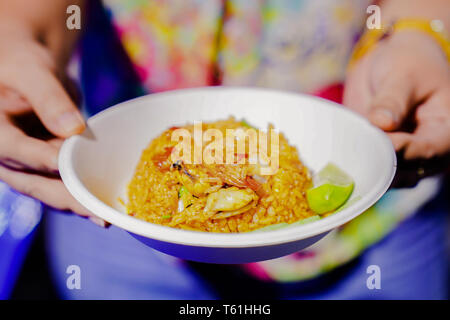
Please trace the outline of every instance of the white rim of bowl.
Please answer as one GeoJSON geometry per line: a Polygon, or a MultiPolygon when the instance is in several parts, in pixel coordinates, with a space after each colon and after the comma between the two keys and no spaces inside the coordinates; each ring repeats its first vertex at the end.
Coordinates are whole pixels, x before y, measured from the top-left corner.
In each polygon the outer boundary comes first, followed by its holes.
{"type": "Polygon", "coordinates": [[[367,194],[362,196],[351,206],[320,220],[302,225],[261,232],[231,233],[219,233],[192,231],[173,228],[147,222],[127,215],[109,206],[90,193],[76,175],[72,163],[74,148],[80,136],[73,136],[65,141],[59,153],[59,166],[61,178],[69,191],[81,204],[101,218],[116,226],[132,233],[152,239],[166,242],[189,246],[227,248],[240,248],[270,246],[297,241],[315,236],[332,230],[355,218],[376,203],[388,189],[394,177],[396,169],[396,156],[391,142],[383,131],[371,125],[366,119],[334,102],[318,97],[270,89],[246,87],[203,87],[197,88],[182,89],[159,93],[154,93],[123,102],[100,112],[89,119],[91,125],[106,113],[110,113],[125,105],[141,99],[150,99],[164,95],[173,95],[187,93],[204,93],[205,90],[210,91],[250,91],[265,93],[269,92],[322,101],[322,106],[326,108],[340,108],[342,112],[346,112],[359,121],[364,121],[380,140],[385,148],[390,159],[392,166],[381,172],[378,184],[367,194]]]}

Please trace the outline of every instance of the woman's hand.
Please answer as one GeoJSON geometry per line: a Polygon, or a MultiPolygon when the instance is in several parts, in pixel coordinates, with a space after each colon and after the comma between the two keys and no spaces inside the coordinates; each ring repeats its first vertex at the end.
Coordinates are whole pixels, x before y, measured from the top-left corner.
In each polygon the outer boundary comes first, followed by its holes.
{"type": "Polygon", "coordinates": [[[65,78],[61,71],[65,64],[66,56],[54,36],[47,47],[36,40],[35,36],[23,24],[12,29],[10,25],[0,24],[0,179],[20,192],[38,199],[55,208],[74,211],[80,215],[88,217],[94,222],[105,227],[105,222],[94,216],[79,204],[69,193],[58,176],[57,155],[63,139],[84,130],[84,120],[62,84],[65,78]],[[45,128],[43,135],[36,131],[40,127],[45,128]],[[41,121],[29,122],[33,117],[41,121]],[[23,120],[28,120],[24,127],[23,120]]]}
{"type": "Polygon", "coordinates": [[[347,75],[344,97],[344,104],[350,108],[364,115],[375,125],[388,132],[396,151],[404,150],[405,159],[430,158],[450,153],[450,69],[449,64],[443,52],[430,36],[417,31],[398,31],[390,37],[378,43],[375,48],[354,65],[347,75]]]}

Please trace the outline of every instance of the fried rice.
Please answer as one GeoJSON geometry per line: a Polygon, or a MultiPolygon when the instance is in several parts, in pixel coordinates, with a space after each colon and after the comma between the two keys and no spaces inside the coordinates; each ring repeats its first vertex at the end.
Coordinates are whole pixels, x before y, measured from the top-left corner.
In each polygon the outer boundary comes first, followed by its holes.
{"type": "MultiPolygon", "coordinates": [[[[306,190],[313,185],[308,170],[300,160],[296,148],[289,145],[285,137],[279,133],[279,167],[274,175],[261,175],[256,164],[190,164],[172,160],[171,154],[177,143],[172,141],[172,133],[179,127],[171,127],[153,140],[143,152],[132,179],[128,187],[128,200],[126,205],[128,214],[135,217],[149,222],[182,229],[210,232],[247,232],[271,225],[282,223],[292,223],[315,215],[308,206],[306,198],[306,190]]],[[[247,122],[231,119],[202,124],[202,130],[213,128],[218,129],[225,135],[227,129],[249,129],[247,122]]],[[[193,125],[182,126],[192,134],[194,129],[193,125]]],[[[242,157],[248,157],[248,147],[242,157]]]]}

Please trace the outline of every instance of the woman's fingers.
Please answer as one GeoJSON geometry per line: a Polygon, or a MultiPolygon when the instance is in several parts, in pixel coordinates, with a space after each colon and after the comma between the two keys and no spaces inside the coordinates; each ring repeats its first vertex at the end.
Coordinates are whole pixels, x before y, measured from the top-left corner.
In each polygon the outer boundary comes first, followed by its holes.
{"type": "Polygon", "coordinates": [[[380,83],[371,103],[369,115],[369,119],[373,124],[386,131],[392,131],[399,128],[413,106],[412,97],[414,90],[414,81],[413,77],[408,77],[403,74],[397,73],[392,73],[381,83],[380,83]]]}
{"type": "Polygon", "coordinates": [[[409,141],[405,147],[405,158],[409,159],[421,157],[426,158],[443,155],[450,152],[450,87],[444,87],[439,90],[428,99],[425,103],[418,107],[416,113],[417,127],[413,134],[410,135],[409,141]]]}
{"type": "Polygon", "coordinates": [[[58,172],[58,147],[42,140],[30,137],[26,135],[20,130],[12,125],[6,117],[5,115],[0,115],[0,161],[5,160],[11,160],[23,164],[25,168],[48,172],[58,172]]]}
{"type": "Polygon", "coordinates": [[[74,103],[73,103],[61,84],[54,74],[42,64],[35,63],[31,63],[27,66],[20,66],[18,69],[24,70],[25,76],[19,72],[12,73],[9,79],[4,79],[6,73],[0,73],[0,81],[9,85],[16,90],[27,99],[46,128],[55,135],[62,138],[66,138],[74,134],[82,133],[85,126],[83,118],[74,103]]]}
{"type": "Polygon", "coordinates": [[[33,170],[53,173],[57,172],[58,168],[57,159],[60,146],[60,139],[53,139],[48,142],[28,136],[17,127],[8,116],[13,115],[18,115],[32,110],[31,105],[16,91],[7,87],[0,85],[0,119],[0,161],[6,165],[18,169],[33,169],[33,170]]]}
{"type": "Polygon", "coordinates": [[[396,150],[404,150],[404,155],[405,159],[425,158],[428,159],[436,156],[440,156],[450,152],[450,88],[442,88],[428,99],[428,100],[417,108],[416,115],[417,127],[413,133],[401,132],[393,132],[388,134],[396,150]]]}
{"type": "Polygon", "coordinates": [[[392,133],[388,133],[388,135],[391,140],[395,150],[398,151],[403,149],[410,143],[412,136],[412,134],[405,132],[390,132],[392,133]]]}
{"type": "Polygon", "coordinates": [[[372,95],[368,81],[365,80],[369,78],[368,71],[369,73],[368,59],[366,57],[359,61],[358,66],[354,68],[350,71],[347,74],[345,82],[345,88],[343,96],[343,104],[347,107],[360,114],[366,117],[368,116],[370,102],[372,95]]]}
{"type": "Polygon", "coordinates": [[[47,141],[47,143],[48,143],[54,147],[59,151],[59,150],[64,142],[64,139],[56,138],[54,138],[47,141]]]}
{"type": "Polygon", "coordinates": [[[405,148],[405,152],[404,155],[405,159],[409,159],[422,158],[429,159],[433,157],[443,155],[450,150],[450,126],[440,127],[439,122],[433,123],[429,122],[419,126],[416,132],[411,137],[410,141],[405,148]]]}
{"type": "Polygon", "coordinates": [[[25,173],[23,172],[10,170],[1,166],[0,167],[0,179],[2,180],[16,190],[24,194],[38,199],[49,205],[62,210],[77,210],[77,213],[83,216],[91,216],[90,212],[83,208],[74,200],[65,188],[61,181],[61,180],[49,178],[38,175],[25,173]]]}
{"type": "Polygon", "coordinates": [[[76,201],[67,190],[61,180],[49,178],[38,175],[25,173],[18,171],[13,171],[1,166],[0,167],[0,179],[16,190],[24,194],[40,200],[48,205],[61,210],[70,210],[81,216],[88,218],[95,223],[103,227],[107,226],[107,223],[103,220],[95,216],[76,201]]]}
{"type": "Polygon", "coordinates": [[[31,110],[31,106],[26,99],[25,99],[19,94],[16,91],[4,86],[0,84],[0,110],[8,113],[14,115],[20,114],[31,110]]]}

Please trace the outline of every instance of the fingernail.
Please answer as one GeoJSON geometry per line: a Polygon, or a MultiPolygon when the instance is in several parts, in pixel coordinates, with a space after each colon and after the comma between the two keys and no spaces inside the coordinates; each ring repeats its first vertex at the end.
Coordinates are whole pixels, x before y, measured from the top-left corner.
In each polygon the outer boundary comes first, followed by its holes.
{"type": "Polygon", "coordinates": [[[389,121],[393,121],[394,120],[394,116],[392,112],[392,111],[384,109],[380,109],[379,111],[378,109],[378,114],[383,117],[389,120],[389,121]]]}
{"type": "Polygon", "coordinates": [[[69,135],[79,133],[79,132],[82,128],[84,123],[83,120],[78,112],[67,112],[63,114],[62,114],[59,119],[59,125],[62,130],[67,134],[69,135]]]}
{"type": "Polygon", "coordinates": [[[379,125],[385,127],[390,127],[396,124],[397,122],[396,116],[394,115],[392,111],[385,109],[379,109],[375,111],[374,116],[373,118],[377,125],[379,125]]]}
{"type": "Polygon", "coordinates": [[[108,225],[107,224],[103,219],[93,216],[89,217],[89,220],[95,224],[103,228],[104,228],[108,225]]]}

